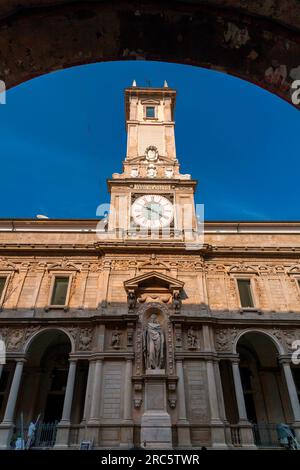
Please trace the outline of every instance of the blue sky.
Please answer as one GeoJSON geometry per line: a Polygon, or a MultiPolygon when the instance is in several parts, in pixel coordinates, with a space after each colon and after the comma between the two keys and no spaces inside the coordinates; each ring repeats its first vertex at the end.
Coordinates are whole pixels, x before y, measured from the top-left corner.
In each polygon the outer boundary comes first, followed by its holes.
{"type": "Polygon", "coordinates": [[[299,158],[300,114],[292,106],[258,87],[225,74],[189,66],[154,62],[137,61],[92,64],[55,72],[29,81],[7,92],[7,105],[0,105],[0,151],[1,159],[0,218],[33,218],[38,214],[44,214],[51,218],[95,218],[98,204],[110,202],[106,187],[106,178],[121,170],[126,148],[123,89],[131,84],[133,79],[140,85],[162,86],[164,79],[178,91],[176,111],[176,145],[182,173],[189,173],[199,181],[196,196],[196,202],[205,204],[205,219],[210,220],[300,220],[299,205],[300,194],[299,173],[300,167],[299,158]]]}

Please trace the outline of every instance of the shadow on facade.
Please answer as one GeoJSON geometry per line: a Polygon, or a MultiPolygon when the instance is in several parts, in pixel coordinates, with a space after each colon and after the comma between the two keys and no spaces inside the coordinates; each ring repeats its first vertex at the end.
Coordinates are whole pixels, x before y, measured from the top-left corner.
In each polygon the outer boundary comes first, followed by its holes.
{"type": "Polygon", "coordinates": [[[131,447],[140,445],[140,425],[145,405],[145,386],[146,374],[143,356],[143,331],[150,312],[161,315],[165,338],[164,367],[166,394],[166,411],[171,416],[173,447],[205,446],[220,447],[275,447],[279,445],[276,427],[280,422],[292,425],[297,435],[300,418],[299,404],[300,382],[300,369],[291,362],[292,344],[298,333],[296,316],[300,313],[280,312],[246,313],[211,311],[204,305],[184,305],[177,315],[171,305],[152,302],[139,305],[129,313],[127,303],[111,304],[98,310],[36,311],[34,317],[29,318],[30,311],[5,311],[1,332],[7,347],[7,362],[2,368],[0,384],[0,435],[2,448],[13,443],[21,431],[21,417],[25,428],[32,422],[38,421],[38,431],[35,443],[36,447],[78,447],[82,440],[92,440],[95,447],[131,447]],[[278,320],[274,323],[274,315],[278,315],[278,320]]]}

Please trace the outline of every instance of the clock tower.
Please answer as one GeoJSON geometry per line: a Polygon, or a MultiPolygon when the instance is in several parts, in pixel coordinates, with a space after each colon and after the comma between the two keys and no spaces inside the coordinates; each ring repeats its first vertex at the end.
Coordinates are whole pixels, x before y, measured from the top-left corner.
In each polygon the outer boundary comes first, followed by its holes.
{"type": "Polygon", "coordinates": [[[123,173],[113,173],[112,179],[108,180],[108,186],[111,197],[111,203],[108,227],[108,232],[118,239],[141,239],[150,238],[178,239],[182,241],[191,241],[196,239],[197,221],[195,212],[194,197],[196,183],[189,174],[181,174],[179,162],[176,155],[175,134],[175,122],[174,118],[176,99],[176,90],[169,88],[166,81],[163,88],[137,87],[135,80],[130,88],[125,89],[125,107],[127,142],[126,156],[123,162],[123,173]]]}

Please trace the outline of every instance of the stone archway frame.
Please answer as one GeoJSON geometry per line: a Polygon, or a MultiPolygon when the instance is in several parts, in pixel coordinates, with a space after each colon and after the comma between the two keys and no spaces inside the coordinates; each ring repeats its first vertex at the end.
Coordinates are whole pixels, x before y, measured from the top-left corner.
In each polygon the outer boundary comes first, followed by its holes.
{"type": "Polygon", "coordinates": [[[40,335],[47,332],[55,331],[64,333],[69,340],[70,341],[71,349],[70,354],[74,353],[75,351],[76,344],[75,343],[75,339],[67,328],[62,327],[50,326],[43,328],[39,329],[32,334],[26,341],[23,346],[23,351],[25,355],[28,354],[30,347],[36,338],[40,335]]]}
{"type": "Polygon", "coordinates": [[[249,333],[254,333],[261,334],[265,336],[271,340],[275,347],[278,354],[278,355],[282,355],[285,354],[284,348],[277,338],[269,332],[266,330],[262,330],[255,328],[249,328],[247,329],[242,331],[238,333],[233,342],[232,349],[233,347],[233,353],[237,355],[237,346],[239,341],[242,337],[243,336],[249,333]]]}
{"type": "Polygon", "coordinates": [[[266,4],[258,0],[251,2],[223,0],[164,1],[159,2],[152,0],[137,2],[130,0],[110,2],[106,1],[42,0],[2,0],[0,8],[0,77],[8,88],[40,75],[72,66],[110,60],[136,60],[141,59],[165,61],[204,67],[227,73],[258,85],[291,103],[291,83],[300,76],[300,4],[292,0],[284,0],[280,6],[276,0],[271,0],[266,4]]]}
{"type": "Polygon", "coordinates": [[[280,341],[280,337],[277,333],[281,333],[281,330],[275,330],[274,328],[271,330],[256,328],[252,328],[250,327],[245,329],[233,327],[227,327],[218,328],[215,332],[215,338],[216,350],[218,354],[237,354],[237,346],[238,342],[242,336],[248,333],[259,333],[264,335],[270,339],[274,344],[279,355],[286,354],[284,341],[280,341]]]}

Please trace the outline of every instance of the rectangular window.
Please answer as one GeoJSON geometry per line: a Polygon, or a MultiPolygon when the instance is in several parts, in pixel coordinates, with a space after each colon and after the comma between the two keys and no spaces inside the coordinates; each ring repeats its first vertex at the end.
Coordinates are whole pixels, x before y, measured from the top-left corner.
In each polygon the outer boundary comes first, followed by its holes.
{"type": "Polygon", "coordinates": [[[146,109],[146,118],[155,118],[155,107],[153,106],[147,106],[146,109]]]}
{"type": "Polygon", "coordinates": [[[251,283],[249,279],[239,279],[237,280],[241,306],[244,308],[253,308],[254,304],[251,289],[251,283]]]}
{"type": "Polygon", "coordinates": [[[7,278],[8,277],[1,276],[0,279],[0,299],[1,299],[3,294],[7,278]]]}
{"type": "Polygon", "coordinates": [[[65,306],[66,304],[68,290],[69,282],[69,277],[57,277],[59,276],[55,277],[52,295],[51,300],[51,305],[56,306],[65,306]]]}

